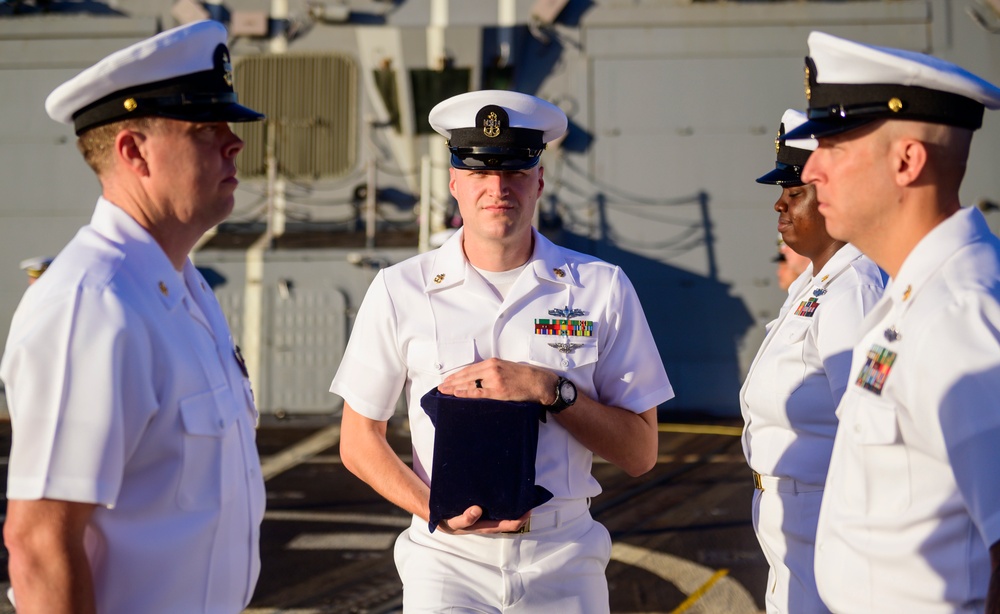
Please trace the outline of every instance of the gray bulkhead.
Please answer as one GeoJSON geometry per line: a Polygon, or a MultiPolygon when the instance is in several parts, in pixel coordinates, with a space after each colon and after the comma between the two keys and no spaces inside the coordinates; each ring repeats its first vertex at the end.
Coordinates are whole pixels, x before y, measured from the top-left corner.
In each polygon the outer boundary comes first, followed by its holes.
{"type": "MultiPolygon", "coordinates": [[[[505,87],[539,95],[563,107],[571,121],[568,135],[544,154],[546,188],[539,204],[539,228],[559,243],[621,265],[638,290],[678,397],[662,408],[738,416],[737,392],[769,322],[784,298],[774,279],[777,187],[757,185],[753,179],[772,167],[776,124],[785,108],[804,108],[802,66],[808,32],[814,28],[861,41],[934,53],[1000,83],[1000,7],[995,0],[913,0],[854,2],[736,2],[524,0],[378,0],[288,4],[288,18],[260,28],[277,9],[262,0],[237,0],[217,6],[158,0],[48,4],[48,12],[26,0],[18,13],[0,4],[0,186],[0,335],[2,339],[26,282],[17,262],[31,256],[56,253],[89,218],[100,187],[76,151],[72,130],[48,120],[41,103],[53,87],[110,52],[177,23],[174,16],[205,7],[230,19],[237,87],[244,102],[282,105],[265,126],[250,129],[234,215],[193,254],[214,285],[250,367],[262,412],[295,414],[337,411],[338,403],[326,390],[343,353],[355,311],[377,269],[415,254],[421,243],[420,203],[427,203],[429,233],[452,219],[443,139],[426,131],[426,110],[448,90],[505,87]],[[339,82],[326,84],[324,64],[292,64],[303,57],[336,59],[339,82]],[[278,55],[289,59],[276,68],[259,67],[259,60],[278,55]],[[374,206],[375,231],[366,235],[369,206],[374,206]]],[[[962,194],[964,204],[983,206],[994,230],[1000,219],[988,204],[1000,202],[1000,118],[989,112],[976,138],[962,194]]]]}

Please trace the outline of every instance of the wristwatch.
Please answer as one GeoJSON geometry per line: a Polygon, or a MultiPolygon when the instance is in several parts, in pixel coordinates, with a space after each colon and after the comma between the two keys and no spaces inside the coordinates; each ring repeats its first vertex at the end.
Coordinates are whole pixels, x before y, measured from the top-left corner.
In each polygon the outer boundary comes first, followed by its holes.
{"type": "Polygon", "coordinates": [[[577,390],[575,384],[571,381],[563,377],[559,377],[556,383],[555,389],[556,397],[553,403],[549,404],[546,408],[551,414],[557,414],[575,403],[577,399],[577,390]]]}

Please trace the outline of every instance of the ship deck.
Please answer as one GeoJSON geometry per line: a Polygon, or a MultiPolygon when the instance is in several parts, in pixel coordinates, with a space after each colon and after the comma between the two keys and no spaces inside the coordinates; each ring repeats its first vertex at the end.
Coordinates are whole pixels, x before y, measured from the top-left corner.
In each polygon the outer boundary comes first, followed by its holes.
{"type": "MultiPolygon", "coordinates": [[[[613,613],[748,613],[762,611],[767,569],[751,527],[752,483],[742,455],[738,421],[708,421],[660,423],[660,457],[653,471],[635,479],[597,458],[593,471],[605,491],[591,502],[592,515],[607,526],[613,538],[612,559],[607,571],[613,613]]],[[[395,537],[409,524],[409,517],[349,473],[338,456],[339,421],[319,417],[265,418],[257,435],[267,489],[267,510],[261,533],[262,570],[254,598],[245,614],[393,613],[401,611],[402,588],[393,563],[392,548],[395,537]]],[[[392,422],[388,431],[391,444],[404,459],[410,458],[406,424],[392,422]]],[[[5,467],[10,443],[9,422],[0,422],[0,459],[5,467]]],[[[3,549],[0,589],[7,590],[6,553],[3,549]]],[[[3,599],[0,614],[14,612],[3,599]]]]}

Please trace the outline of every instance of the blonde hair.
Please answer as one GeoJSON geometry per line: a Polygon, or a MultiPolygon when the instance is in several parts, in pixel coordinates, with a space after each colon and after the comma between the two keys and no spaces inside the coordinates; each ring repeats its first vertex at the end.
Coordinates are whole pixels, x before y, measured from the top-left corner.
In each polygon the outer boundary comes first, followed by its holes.
{"type": "Polygon", "coordinates": [[[153,126],[154,116],[122,120],[95,127],[86,131],[78,137],[77,146],[86,162],[100,178],[111,166],[116,137],[123,130],[135,130],[139,131],[148,130],[153,126]]]}

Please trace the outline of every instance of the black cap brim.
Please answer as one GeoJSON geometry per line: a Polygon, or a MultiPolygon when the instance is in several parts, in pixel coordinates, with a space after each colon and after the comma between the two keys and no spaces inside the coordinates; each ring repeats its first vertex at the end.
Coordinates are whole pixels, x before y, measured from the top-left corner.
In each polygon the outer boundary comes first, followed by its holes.
{"type": "Polygon", "coordinates": [[[783,187],[787,186],[802,185],[801,177],[799,171],[800,167],[781,164],[779,163],[776,168],[756,179],[757,183],[774,185],[778,185],[783,187]]]}
{"type": "Polygon", "coordinates": [[[452,152],[451,161],[452,167],[463,170],[479,170],[510,171],[525,170],[537,166],[541,156],[525,157],[496,154],[478,154],[461,156],[452,152]]]}
{"type": "Polygon", "coordinates": [[[809,120],[781,136],[781,141],[812,138],[816,139],[851,131],[878,120],[882,118],[861,117],[863,118],[845,119],[834,121],[825,121],[809,120]]]}
{"type": "Polygon", "coordinates": [[[224,122],[237,123],[263,120],[265,115],[236,103],[221,105],[217,104],[200,106],[191,105],[157,109],[153,115],[177,120],[193,122],[224,122]]]}

